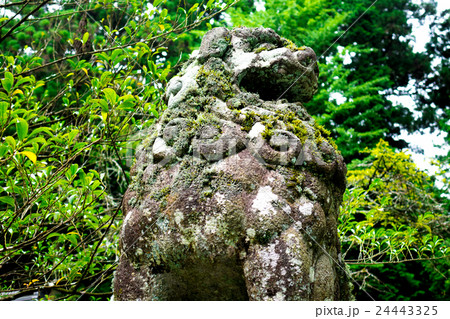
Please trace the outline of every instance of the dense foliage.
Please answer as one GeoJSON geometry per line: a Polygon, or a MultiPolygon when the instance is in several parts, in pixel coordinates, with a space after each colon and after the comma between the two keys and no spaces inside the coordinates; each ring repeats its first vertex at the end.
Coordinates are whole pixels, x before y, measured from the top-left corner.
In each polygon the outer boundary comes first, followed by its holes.
{"type": "Polygon", "coordinates": [[[111,281],[117,260],[117,240],[121,219],[120,206],[122,195],[127,187],[134,149],[164,106],[161,98],[165,84],[192,50],[198,47],[201,35],[213,25],[270,27],[299,46],[308,45],[318,53],[320,68],[320,85],[318,94],[306,106],[320,124],[329,129],[348,164],[348,187],[342,207],[340,231],[344,255],[354,279],[356,297],[395,300],[427,299],[449,300],[450,281],[448,200],[450,155],[436,159],[441,168],[439,182],[418,169],[401,149],[408,145],[397,137],[402,129],[412,132],[429,127],[449,132],[450,75],[449,70],[449,11],[435,16],[435,3],[403,0],[356,1],[292,0],[240,1],[232,6],[233,1],[105,0],[94,2],[69,0],[26,2],[16,0],[0,6],[0,176],[0,299],[11,299],[37,291],[41,299],[105,299],[111,296],[111,281]],[[430,18],[432,34],[425,53],[413,52],[410,18],[422,22],[430,18]],[[388,97],[408,92],[417,102],[418,118],[407,106],[393,103],[388,97]]]}
{"type": "Polygon", "coordinates": [[[343,256],[353,273],[355,279],[363,284],[354,291],[360,299],[367,298],[366,292],[383,300],[436,299],[443,300],[447,299],[446,292],[450,289],[449,268],[448,256],[450,252],[450,243],[446,235],[449,231],[448,216],[433,189],[433,179],[418,169],[409,156],[402,152],[395,152],[385,141],[380,140],[376,147],[365,151],[368,155],[363,161],[354,161],[349,165],[348,184],[341,210],[339,231],[342,242],[343,256]],[[406,268],[402,263],[416,262],[419,270],[406,268]],[[437,283],[433,289],[426,287],[428,281],[437,283]],[[444,276],[436,276],[435,267],[442,268],[439,272],[444,276]],[[392,280],[396,274],[401,280],[392,280]],[[415,287],[411,287],[411,282],[415,282],[415,287]],[[436,265],[430,269],[427,265],[436,265]]]}

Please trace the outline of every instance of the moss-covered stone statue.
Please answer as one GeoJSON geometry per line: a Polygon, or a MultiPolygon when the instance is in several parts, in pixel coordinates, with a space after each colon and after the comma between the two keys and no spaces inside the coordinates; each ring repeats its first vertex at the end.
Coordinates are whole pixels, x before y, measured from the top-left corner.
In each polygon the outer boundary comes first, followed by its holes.
{"type": "Polygon", "coordinates": [[[314,51],[306,47],[297,47],[270,29],[216,28],[205,34],[198,52],[193,54],[180,73],[169,82],[165,95],[168,107],[138,150],[135,164],[132,170],[133,180],[124,197],[123,206],[124,219],[120,237],[121,255],[114,282],[114,300],[344,300],[349,298],[348,283],[343,268],[337,231],[338,212],[345,186],[346,167],[329,134],[309,116],[301,103],[311,99],[317,88],[318,68],[314,51]]]}

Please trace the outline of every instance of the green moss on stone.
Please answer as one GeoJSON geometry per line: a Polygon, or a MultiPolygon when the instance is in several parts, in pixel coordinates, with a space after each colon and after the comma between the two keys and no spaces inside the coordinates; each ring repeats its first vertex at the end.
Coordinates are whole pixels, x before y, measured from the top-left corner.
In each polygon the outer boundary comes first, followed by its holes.
{"type": "Polygon", "coordinates": [[[249,132],[253,126],[257,121],[258,116],[259,115],[252,111],[251,112],[245,113],[245,118],[242,124],[242,130],[249,132]]]}
{"type": "Polygon", "coordinates": [[[291,50],[296,51],[301,51],[305,50],[305,48],[304,46],[298,47],[290,40],[285,38],[282,38],[283,44],[283,46],[291,50]]]}
{"type": "Polygon", "coordinates": [[[314,125],[315,129],[315,141],[317,145],[320,145],[323,141],[327,141],[338,153],[339,151],[337,145],[331,137],[331,132],[321,125],[316,122],[315,123],[314,125]]]}
{"type": "Polygon", "coordinates": [[[261,51],[266,51],[269,49],[267,48],[263,46],[263,47],[256,48],[253,52],[258,53],[263,52],[261,51]]]}
{"type": "Polygon", "coordinates": [[[214,66],[212,67],[202,66],[198,72],[196,77],[196,81],[202,89],[205,96],[214,96],[221,99],[226,100],[234,96],[234,93],[232,85],[231,76],[227,74],[224,68],[214,66]]]}
{"type": "Polygon", "coordinates": [[[301,195],[303,190],[302,187],[305,176],[304,176],[303,172],[302,172],[298,170],[292,170],[288,179],[286,185],[288,189],[292,189],[299,197],[301,195]]]}
{"type": "Polygon", "coordinates": [[[302,144],[304,144],[308,136],[308,132],[305,126],[301,120],[297,117],[295,113],[291,111],[285,112],[279,112],[281,111],[277,112],[279,115],[279,120],[281,120],[286,126],[288,131],[289,131],[296,135],[300,140],[302,144]]]}

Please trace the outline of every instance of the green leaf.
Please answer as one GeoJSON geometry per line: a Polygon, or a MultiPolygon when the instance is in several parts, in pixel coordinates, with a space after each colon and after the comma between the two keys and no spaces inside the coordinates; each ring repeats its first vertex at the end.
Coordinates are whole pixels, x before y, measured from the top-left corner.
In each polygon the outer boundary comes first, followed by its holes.
{"type": "Polygon", "coordinates": [[[146,43],[140,42],[139,42],[135,45],[141,49],[139,50],[145,51],[143,52],[147,52],[151,51],[149,47],[146,43]]]}
{"type": "Polygon", "coordinates": [[[9,105],[7,102],[0,102],[0,125],[4,125],[6,121],[8,115],[7,114],[8,109],[9,105]]]}
{"type": "Polygon", "coordinates": [[[4,156],[8,150],[9,147],[7,145],[3,144],[1,145],[0,146],[0,158],[4,156]]]}
{"type": "Polygon", "coordinates": [[[106,71],[101,75],[100,80],[100,82],[102,86],[104,86],[109,82],[112,77],[112,73],[108,71],[106,71]]]}
{"type": "Polygon", "coordinates": [[[17,118],[16,123],[16,129],[18,136],[19,140],[23,140],[27,137],[28,133],[28,124],[25,120],[21,118],[17,118]]]}
{"type": "Polygon", "coordinates": [[[5,196],[1,197],[0,196],[0,201],[14,207],[15,206],[15,202],[13,198],[5,196]]]}
{"type": "Polygon", "coordinates": [[[135,101],[135,97],[134,96],[130,94],[128,94],[121,96],[119,99],[119,101],[135,101]]]}
{"type": "Polygon", "coordinates": [[[118,108],[119,109],[127,111],[133,111],[134,109],[135,102],[130,100],[127,100],[120,104],[118,108]]]}
{"type": "Polygon", "coordinates": [[[20,78],[15,85],[15,87],[18,87],[23,84],[27,82],[30,82],[31,80],[31,78],[27,76],[27,77],[20,78]]]}
{"type": "Polygon", "coordinates": [[[111,62],[112,60],[114,65],[115,64],[118,62],[115,62],[116,58],[122,53],[122,50],[120,49],[116,49],[112,52],[111,57],[111,62]]]}
{"type": "Polygon", "coordinates": [[[47,141],[41,136],[36,137],[31,139],[28,138],[27,142],[24,145],[36,143],[46,144],[47,141]]]}
{"type": "Polygon", "coordinates": [[[154,0],[153,3],[153,7],[157,7],[163,0],[154,0]]]}
{"type": "Polygon", "coordinates": [[[11,72],[5,72],[5,78],[1,80],[1,81],[3,88],[7,91],[8,95],[12,87],[14,82],[14,78],[11,72]]]}
{"type": "Polygon", "coordinates": [[[103,93],[104,93],[107,100],[113,105],[116,103],[117,99],[117,95],[115,91],[113,89],[109,88],[105,88],[104,90],[103,88],[103,93]]]}
{"type": "Polygon", "coordinates": [[[16,146],[16,142],[14,138],[12,136],[8,136],[4,138],[6,139],[5,140],[13,150],[14,150],[16,146]]]}
{"type": "Polygon", "coordinates": [[[76,246],[78,242],[77,240],[77,236],[72,232],[68,234],[67,234],[66,238],[70,241],[72,245],[76,246]]]}
{"type": "Polygon", "coordinates": [[[94,180],[90,186],[89,184],[90,189],[93,190],[94,190],[101,184],[100,181],[96,180],[95,181],[94,180]]]}
{"type": "Polygon", "coordinates": [[[59,233],[53,233],[49,234],[46,238],[47,239],[49,239],[53,237],[61,237],[61,234],[59,233]]]}
{"type": "Polygon", "coordinates": [[[72,164],[70,168],[65,172],[65,177],[66,175],[67,180],[70,180],[69,181],[75,176],[79,169],[78,168],[78,164],[72,164]]]}
{"type": "Polygon", "coordinates": [[[76,135],[77,136],[79,132],[79,130],[77,129],[73,129],[69,132],[71,133],[68,133],[68,139],[71,144],[72,142],[76,135]]]}
{"type": "Polygon", "coordinates": [[[84,45],[88,40],[89,38],[89,32],[85,32],[83,36],[83,37],[82,41],[84,45]]]}
{"type": "MultiPolygon", "coordinates": [[[[6,56],[6,59],[10,65],[14,65],[14,63],[15,61],[13,56],[6,56]]],[[[6,19],[8,19],[7,17],[6,19]]]]}
{"type": "Polygon", "coordinates": [[[95,102],[97,102],[100,106],[102,111],[107,112],[109,111],[109,109],[107,101],[106,101],[102,99],[96,99],[95,102]]]}
{"type": "Polygon", "coordinates": [[[213,3],[216,1],[214,0],[209,0],[206,5],[206,8],[211,8],[213,3]]]}
{"type": "Polygon", "coordinates": [[[188,10],[188,14],[190,14],[196,10],[197,10],[197,9],[199,5],[200,4],[196,3],[188,10]]]}
{"type": "Polygon", "coordinates": [[[35,129],[29,134],[29,138],[30,138],[38,134],[43,132],[49,135],[49,136],[53,136],[52,129],[48,127],[40,127],[35,129]]]}
{"type": "Polygon", "coordinates": [[[70,168],[70,172],[72,176],[76,174],[78,171],[78,164],[72,164],[70,168]]]}
{"type": "Polygon", "coordinates": [[[73,146],[74,151],[75,150],[81,149],[86,146],[87,143],[85,142],[79,142],[77,143],[73,146]]]}
{"type": "MultiPolygon", "coordinates": [[[[160,14],[160,18],[164,19],[167,15],[168,14],[168,10],[167,9],[163,9],[160,14]]],[[[198,4],[197,5],[198,7],[198,4]]]]}
{"type": "Polygon", "coordinates": [[[152,73],[155,75],[156,75],[157,71],[157,67],[155,63],[153,61],[149,61],[149,65],[152,73]]]}

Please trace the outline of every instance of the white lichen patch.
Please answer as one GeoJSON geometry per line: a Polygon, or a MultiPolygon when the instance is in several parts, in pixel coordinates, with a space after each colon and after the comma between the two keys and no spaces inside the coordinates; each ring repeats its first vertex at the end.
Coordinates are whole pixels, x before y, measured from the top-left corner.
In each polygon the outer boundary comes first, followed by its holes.
{"type": "Polygon", "coordinates": [[[125,229],[127,225],[127,224],[131,218],[133,211],[134,210],[130,210],[126,215],[125,219],[124,219],[122,228],[125,229]]]}
{"type": "Polygon", "coordinates": [[[232,118],[232,111],[227,107],[226,103],[221,100],[217,98],[216,97],[211,107],[211,110],[219,116],[225,118],[232,118]]]}
{"type": "Polygon", "coordinates": [[[182,236],[181,237],[181,243],[184,245],[188,246],[190,243],[190,242],[186,237],[182,236]]]}
{"type": "Polygon", "coordinates": [[[264,133],[265,127],[262,123],[258,122],[259,123],[254,124],[249,133],[248,132],[248,137],[251,139],[255,138],[260,137],[263,131],[264,133]]]}
{"type": "Polygon", "coordinates": [[[165,218],[159,218],[156,222],[157,227],[162,231],[165,232],[168,230],[169,226],[169,220],[168,220],[165,218]]]}
{"type": "Polygon", "coordinates": [[[311,283],[314,282],[315,278],[315,271],[314,267],[310,267],[309,276],[310,281],[311,283]]]}
{"type": "Polygon", "coordinates": [[[259,254],[262,261],[262,264],[267,267],[268,265],[271,269],[272,267],[271,272],[273,272],[277,266],[280,256],[275,250],[276,243],[269,245],[265,250],[261,250],[259,254]]]}
{"type": "Polygon", "coordinates": [[[241,74],[244,70],[248,69],[256,57],[256,54],[252,52],[246,52],[239,50],[237,50],[235,54],[232,55],[229,62],[233,66],[235,74],[241,74]]]}
{"type": "Polygon", "coordinates": [[[291,258],[289,262],[290,262],[291,265],[295,267],[296,266],[301,267],[303,263],[299,258],[291,258]]]}
{"type": "Polygon", "coordinates": [[[183,213],[180,210],[176,210],[174,214],[174,219],[176,224],[179,225],[183,221],[184,217],[183,213]]]}
{"type": "Polygon", "coordinates": [[[196,63],[192,63],[186,68],[185,73],[182,77],[178,77],[174,79],[169,82],[168,87],[173,86],[174,91],[170,92],[169,90],[168,103],[169,108],[175,107],[184,100],[185,100],[188,95],[193,91],[198,90],[198,85],[196,81],[196,76],[199,70],[200,70],[200,66],[196,63]],[[177,87],[179,86],[178,82],[182,82],[181,87],[177,87]]]}
{"type": "Polygon", "coordinates": [[[249,238],[254,238],[256,234],[256,231],[254,229],[250,228],[246,230],[246,233],[249,238]]]}
{"type": "Polygon", "coordinates": [[[307,216],[311,215],[313,212],[313,206],[314,206],[312,202],[301,202],[298,207],[299,211],[302,215],[307,216]]]}
{"type": "Polygon", "coordinates": [[[282,209],[286,214],[290,215],[292,211],[289,205],[287,204],[285,204],[285,207],[284,205],[282,209]]]}
{"type": "Polygon", "coordinates": [[[224,205],[225,203],[225,196],[223,194],[219,193],[215,193],[214,198],[217,202],[220,205],[224,205]]]}
{"type": "Polygon", "coordinates": [[[286,236],[286,243],[287,247],[285,252],[288,257],[289,255],[289,263],[291,267],[289,268],[295,273],[301,273],[302,269],[302,266],[304,263],[300,254],[301,244],[300,240],[299,235],[292,232],[289,232],[286,236]]]}
{"type": "Polygon", "coordinates": [[[148,218],[149,222],[151,219],[151,213],[150,209],[146,208],[145,207],[142,211],[143,215],[148,218]]]}
{"type": "Polygon", "coordinates": [[[285,297],[283,293],[281,292],[277,292],[273,300],[278,301],[284,301],[285,299],[285,297]]]}
{"type": "Polygon", "coordinates": [[[218,219],[213,217],[208,217],[206,220],[205,224],[204,229],[205,234],[214,234],[218,231],[219,223],[218,219]]]}
{"type": "Polygon", "coordinates": [[[297,230],[298,231],[302,230],[303,229],[302,222],[300,221],[298,221],[293,224],[293,228],[297,230]]]}
{"type": "Polygon", "coordinates": [[[252,204],[252,211],[261,215],[265,216],[269,216],[275,214],[276,210],[272,202],[278,202],[278,196],[272,192],[272,188],[269,186],[264,186],[259,188],[257,195],[252,204]]]}
{"type": "Polygon", "coordinates": [[[259,68],[270,68],[272,65],[273,61],[278,59],[286,53],[286,52],[290,50],[286,48],[278,48],[273,50],[263,51],[258,54],[258,55],[260,59],[257,64],[259,68]]]}

